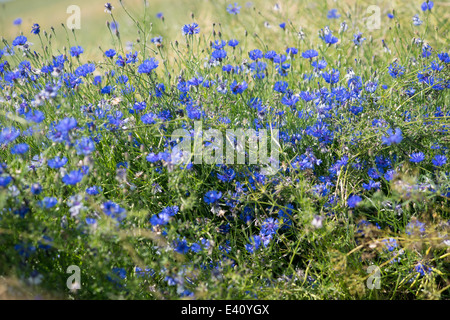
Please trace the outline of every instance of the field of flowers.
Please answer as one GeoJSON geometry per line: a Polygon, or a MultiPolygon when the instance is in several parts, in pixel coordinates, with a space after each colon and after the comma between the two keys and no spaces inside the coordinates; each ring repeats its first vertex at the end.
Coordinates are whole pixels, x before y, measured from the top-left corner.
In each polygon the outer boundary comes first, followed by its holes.
{"type": "Polygon", "coordinates": [[[20,298],[105,299],[274,299],[450,299],[450,105],[449,5],[443,1],[336,1],[311,3],[307,1],[264,2],[184,1],[166,6],[159,0],[156,9],[147,1],[117,1],[110,3],[91,1],[91,23],[100,23],[102,28],[76,28],[65,23],[47,27],[44,14],[41,21],[10,16],[0,46],[0,299],[20,298]]]}

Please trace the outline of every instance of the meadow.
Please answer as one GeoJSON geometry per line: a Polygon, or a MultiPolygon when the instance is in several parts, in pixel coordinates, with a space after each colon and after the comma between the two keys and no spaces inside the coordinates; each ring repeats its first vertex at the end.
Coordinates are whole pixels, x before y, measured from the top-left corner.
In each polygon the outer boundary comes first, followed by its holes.
{"type": "Polygon", "coordinates": [[[305,300],[429,300],[450,299],[450,108],[449,4],[443,1],[231,1],[95,1],[18,0],[0,3],[0,225],[0,299],[305,300]]]}

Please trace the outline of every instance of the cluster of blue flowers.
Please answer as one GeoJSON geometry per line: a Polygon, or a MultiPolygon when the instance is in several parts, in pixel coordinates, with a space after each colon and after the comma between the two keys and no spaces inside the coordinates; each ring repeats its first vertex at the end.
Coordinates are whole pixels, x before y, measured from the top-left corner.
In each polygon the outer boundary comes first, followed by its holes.
{"type": "MultiPolygon", "coordinates": [[[[31,218],[48,223],[48,215],[56,215],[61,231],[43,235],[39,243],[16,242],[13,249],[23,259],[29,259],[40,250],[51,251],[58,236],[74,234],[84,239],[104,226],[103,221],[113,221],[110,232],[138,226],[162,236],[174,252],[198,262],[218,242],[214,260],[209,253],[201,268],[213,273],[226,265],[236,266],[235,251],[242,251],[252,257],[263,257],[293,238],[298,230],[307,228],[304,215],[306,201],[317,213],[313,225],[317,229],[329,221],[349,215],[365,215],[375,198],[403,188],[408,191],[397,199],[415,201],[414,194],[424,194],[442,204],[450,197],[448,149],[448,100],[450,56],[420,39],[414,39],[410,62],[403,59],[389,60],[382,69],[369,73],[357,67],[342,66],[330,57],[345,42],[355,51],[370,44],[362,31],[348,37],[343,23],[338,34],[326,26],[319,31],[319,46],[274,48],[259,49],[242,38],[225,40],[217,36],[202,52],[205,63],[184,69],[178,77],[168,73],[167,60],[137,51],[111,48],[103,52],[103,63],[84,62],[85,49],[79,45],[70,47],[67,54],[46,57],[30,52],[28,38],[21,34],[0,51],[0,98],[5,107],[0,124],[0,198],[4,207],[0,209],[0,226],[6,221],[11,225],[31,218]],[[275,175],[266,174],[260,165],[237,165],[217,163],[194,164],[180,146],[195,135],[195,121],[202,121],[204,138],[208,129],[252,129],[261,141],[264,130],[277,129],[282,159],[270,159],[281,163],[275,175]],[[410,186],[401,175],[411,167],[418,172],[422,181],[410,186]],[[185,137],[170,138],[170,130],[183,128],[185,137]],[[194,239],[190,230],[201,230],[203,237],[194,239]],[[230,240],[246,233],[231,246],[230,240]],[[249,46],[239,60],[235,56],[249,46]],[[147,212],[144,220],[139,212],[147,212]],[[404,107],[411,103],[416,109],[404,107]]],[[[192,296],[185,271],[136,267],[135,272],[139,277],[163,275],[168,286],[177,286],[179,296],[192,296]]],[[[410,236],[423,236],[427,230],[425,223],[409,216],[401,231],[410,236]]],[[[182,26],[181,34],[189,46],[202,29],[197,22],[182,26]]],[[[127,269],[114,266],[106,278],[120,288],[127,277],[127,269]]],[[[383,241],[384,249],[400,264],[400,243],[394,238],[383,241]]],[[[210,137],[201,142],[202,148],[218,152],[222,141],[210,137]]],[[[362,237],[372,222],[363,219],[355,227],[355,234],[362,237]]],[[[431,267],[418,261],[413,271],[423,276],[433,272],[431,267]]],[[[241,6],[235,3],[227,6],[226,10],[232,19],[241,12],[241,6]]],[[[164,37],[152,37],[149,44],[163,50],[164,37]]],[[[342,19],[337,9],[331,9],[326,17],[332,21],[342,19]]],[[[422,12],[434,10],[433,1],[425,1],[421,7],[422,12]]],[[[41,26],[34,23],[31,30],[32,37],[40,36],[41,26]]],[[[243,146],[234,138],[227,141],[237,149],[243,146]]],[[[417,14],[412,23],[417,27],[423,23],[417,14]]],[[[113,6],[107,2],[104,11],[112,15],[113,6]]],[[[284,21],[280,26],[279,32],[286,32],[284,21]]],[[[108,27],[118,30],[116,21],[108,27]]],[[[161,254],[161,247],[156,246],[155,254],[161,254]]],[[[157,13],[157,19],[164,19],[163,13],[157,13]]],[[[383,227],[393,228],[387,221],[383,227]]],[[[18,18],[13,24],[22,25],[18,18]]]]}

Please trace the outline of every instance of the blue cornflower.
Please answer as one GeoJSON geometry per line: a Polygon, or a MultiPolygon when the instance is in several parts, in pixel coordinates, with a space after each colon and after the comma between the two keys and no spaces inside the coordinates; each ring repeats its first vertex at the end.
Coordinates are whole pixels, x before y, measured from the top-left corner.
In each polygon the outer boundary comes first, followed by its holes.
{"type": "Polygon", "coordinates": [[[283,64],[278,64],[275,66],[278,73],[279,74],[282,76],[287,76],[289,68],[290,68],[290,64],[289,63],[285,63],[283,64]]]}
{"type": "Polygon", "coordinates": [[[281,226],[282,226],[281,229],[289,229],[292,224],[292,211],[294,208],[292,204],[288,204],[286,205],[287,209],[285,208],[279,209],[278,214],[279,221],[281,226]]]}
{"type": "Polygon", "coordinates": [[[263,58],[263,54],[261,50],[257,49],[255,49],[253,50],[248,53],[250,58],[251,59],[255,61],[259,59],[262,59],[263,58]]]}
{"type": "Polygon", "coordinates": [[[22,46],[26,44],[27,40],[26,36],[20,35],[18,36],[13,40],[12,45],[15,46],[22,46]]]}
{"type": "Polygon", "coordinates": [[[393,19],[394,17],[395,16],[391,13],[387,13],[387,17],[390,19],[393,19]]]}
{"type": "Polygon", "coordinates": [[[414,95],[416,91],[415,89],[411,87],[411,88],[406,89],[404,92],[406,94],[410,97],[414,96],[414,95]]]}
{"type": "Polygon", "coordinates": [[[432,47],[427,44],[424,44],[422,47],[422,57],[427,58],[432,55],[432,49],[433,51],[432,47]]]}
{"type": "Polygon", "coordinates": [[[326,61],[322,59],[322,60],[317,61],[313,61],[311,64],[314,68],[318,70],[322,70],[322,69],[326,68],[327,64],[327,62],[326,61]]]}
{"type": "Polygon", "coordinates": [[[264,62],[260,60],[261,61],[253,62],[250,64],[250,68],[254,74],[255,72],[254,77],[261,79],[265,77],[264,70],[266,70],[267,64],[264,62]]]}
{"type": "Polygon", "coordinates": [[[311,59],[317,56],[318,56],[318,52],[315,50],[312,49],[308,50],[302,53],[302,57],[304,58],[311,59]]]}
{"type": "Polygon", "coordinates": [[[216,49],[217,50],[223,49],[227,44],[228,43],[224,40],[215,40],[214,43],[211,44],[212,48],[216,49]]]}
{"type": "Polygon", "coordinates": [[[251,253],[253,253],[260,248],[262,243],[261,238],[261,237],[257,235],[253,235],[255,236],[250,237],[250,243],[245,245],[246,250],[251,253]]]}
{"type": "Polygon", "coordinates": [[[155,123],[157,119],[157,115],[153,113],[146,113],[148,114],[143,114],[141,117],[141,121],[145,124],[153,124],[155,123]]]}
{"type": "Polygon", "coordinates": [[[74,170],[62,177],[62,182],[67,185],[74,185],[80,182],[82,179],[84,175],[82,171],[83,170],[74,170]]]}
{"type": "Polygon", "coordinates": [[[172,115],[170,110],[169,109],[165,109],[158,113],[158,118],[163,121],[167,121],[171,119],[172,119],[173,116],[172,115]]]}
{"type": "Polygon", "coordinates": [[[374,93],[376,91],[378,84],[378,82],[374,81],[368,81],[366,85],[365,90],[370,93],[374,93]]]}
{"type": "Polygon", "coordinates": [[[19,143],[21,144],[14,145],[11,149],[11,154],[22,154],[26,153],[29,149],[29,145],[26,143],[19,143]]]}
{"type": "Polygon", "coordinates": [[[152,38],[150,41],[158,46],[161,46],[162,44],[163,39],[162,36],[159,36],[152,38]]]}
{"type": "Polygon", "coordinates": [[[150,222],[153,226],[164,225],[168,223],[171,217],[175,216],[178,212],[180,207],[176,206],[169,206],[167,207],[166,207],[158,214],[153,215],[150,219],[150,222]]]}
{"type": "Polygon", "coordinates": [[[39,205],[44,208],[47,209],[54,207],[58,202],[57,198],[53,197],[46,197],[41,201],[40,200],[39,205]]]}
{"type": "Polygon", "coordinates": [[[290,47],[286,49],[286,53],[292,56],[298,54],[298,49],[294,47],[290,47]]]}
{"type": "Polygon", "coordinates": [[[33,24],[31,32],[33,34],[39,34],[40,32],[40,28],[39,24],[35,23],[36,24],[33,24]]]}
{"type": "Polygon", "coordinates": [[[84,137],[82,138],[77,140],[75,146],[78,155],[88,155],[92,153],[95,149],[95,144],[91,137],[84,137]]]}
{"type": "Polygon", "coordinates": [[[75,75],[79,77],[85,77],[89,74],[93,73],[95,70],[95,64],[91,63],[90,63],[79,66],[75,71],[75,75]]]}
{"type": "Polygon", "coordinates": [[[193,23],[191,24],[187,24],[182,27],[182,31],[183,35],[190,35],[197,34],[200,32],[200,28],[198,24],[197,23],[193,23]]]}
{"type": "Polygon", "coordinates": [[[315,95],[314,93],[307,91],[301,91],[299,95],[301,99],[302,99],[306,102],[314,100],[316,96],[315,95]]]}
{"type": "Polygon", "coordinates": [[[126,56],[126,64],[131,64],[129,63],[133,64],[137,62],[138,62],[138,53],[136,50],[134,53],[132,52],[127,53],[126,56]]]}
{"type": "Polygon", "coordinates": [[[100,91],[102,95],[103,94],[111,94],[111,92],[112,92],[114,88],[113,87],[108,85],[108,86],[103,87],[100,91]]]}
{"type": "Polygon", "coordinates": [[[114,49],[110,49],[106,51],[105,52],[105,56],[109,58],[113,58],[116,54],[116,51],[114,49]]]}
{"type": "Polygon", "coordinates": [[[25,115],[25,119],[32,122],[39,123],[45,120],[45,116],[43,112],[39,110],[29,110],[25,115]]]}
{"type": "Polygon", "coordinates": [[[288,88],[288,83],[285,81],[277,81],[274,85],[273,90],[282,93],[286,93],[286,92],[288,88]]]}
{"type": "Polygon", "coordinates": [[[360,113],[364,110],[363,106],[351,106],[349,109],[349,111],[353,113],[354,115],[358,115],[360,113]]]}
{"type": "Polygon", "coordinates": [[[241,83],[237,83],[237,82],[235,79],[232,84],[231,83],[230,88],[233,94],[240,94],[244,92],[247,88],[248,86],[246,82],[244,81],[241,83]]]}
{"type": "Polygon", "coordinates": [[[124,67],[126,65],[126,61],[125,58],[120,55],[119,55],[116,61],[116,65],[118,65],[120,67],[124,67]]]}
{"type": "Polygon", "coordinates": [[[146,59],[138,68],[138,73],[149,73],[153,70],[157,68],[159,63],[156,59],[152,58],[148,59],[146,59]]]}
{"type": "Polygon", "coordinates": [[[93,80],[93,84],[96,86],[100,85],[102,81],[102,77],[100,75],[96,75],[98,76],[95,76],[93,80]]]}
{"type": "Polygon", "coordinates": [[[364,40],[365,40],[367,39],[362,37],[362,33],[360,32],[356,34],[354,34],[354,38],[353,40],[354,44],[358,46],[361,45],[364,40]]]}
{"type": "Polygon", "coordinates": [[[212,58],[213,58],[218,61],[221,61],[226,58],[227,54],[227,52],[225,50],[221,49],[215,49],[211,54],[212,58]]]}
{"type": "Polygon", "coordinates": [[[161,160],[160,154],[156,154],[152,152],[153,153],[150,153],[146,156],[146,160],[149,162],[153,163],[158,161],[161,160]]]}
{"type": "Polygon", "coordinates": [[[104,12],[111,14],[111,13],[114,8],[111,3],[107,2],[104,6],[105,10],[104,8],[104,12]]]}
{"type": "Polygon", "coordinates": [[[336,19],[340,17],[341,15],[337,13],[337,9],[332,9],[328,11],[327,18],[330,19],[336,19]]]}
{"type": "Polygon", "coordinates": [[[11,176],[0,176],[0,187],[5,188],[8,184],[12,182],[12,180],[13,180],[11,176]]]}
{"type": "Polygon", "coordinates": [[[197,106],[195,106],[190,103],[186,106],[186,111],[188,118],[195,120],[197,120],[201,118],[202,113],[199,107],[197,106]]]}
{"type": "Polygon", "coordinates": [[[432,161],[433,165],[437,166],[441,166],[445,165],[447,161],[447,157],[444,155],[436,155],[433,159],[432,161]]]}
{"type": "Polygon", "coordinates": [[[276,233],[278,228],[279,228],[279,221],[274,219],[275,218],[268,218],[262,223],[261,228],[261,235],[272,235],[276,233]]]}
{"type": "Polygon", "coordinates": [[[158,12],[156,15],[157,18],[159,19],[163,19],[164,17],[163,12],[158,12]]]}
{"type": "Polygon", "coordinates": [[[147,105],[145,101],[141,101],[143,102],[135,102],[134,106],[133,104],[133,109],[137,112],[142,111],[146,109],[147,105]]]}
{"type": "Polygon", "coordinates": [[[106,201],[106,202],[102,204],[102,209],[105,214],[110,217],[120,222],[125,219],[126,215],[126,210],[115,203],[111,201],[106,201]]]}
{"type": "Polygon", "coordinates": [[[390,181],[394,179],[394,176],[398,173],[395,170],[391,169],[389,170],[384,174],[384,178],[388,181],[390,181]]]}
{"type": "Polygon", "coordinates": [[[339,80],[340,73],[339,70],[333,68],[329,73],[327,72],[322,72],[321,77],[328,83],[329,83],[333,84],[338,82],[339,80]]]}
{"type": "Polygon", "coordinates": [[[0,144],[4,144],[7,145],[15,140],[20,134],[20,130],[15,128],[16,127],[6,127],[8,128],[3,128],[1,132],[0,133],[0,144]]]}
{"type": "Polygon", "coordinates": [[[271,50],[270,50],[266,52],[264,56],[264,58],[271,60],[273,60],[277,55],[277,53],[275,51],[271,50]]]}
{"type": "Polygon", "coordinates": [[[150,222],[153,226],[166,225],[169,221],[171,217],[166,213],[161,213],[153,215],[150,219],[150,222]]]}
{"type": "Polygon", "coordinates": [[[402,132],[400,128],[397,128],[396,127],[395,132],[394,134],[393,131],[391,128],[387,130],[387,132],[388,136],[383,136],[382,139],[382,144],[390,145],[393,144],[397,144],[401,142],[402,140],[402,132]]]}
{"type": "Polygon", "coordinates": [[[239,43],[239,41],[235,39],[232,39],[228,41],[228,46],[233,47],[233,48],[237,46],[239,43]]]}
{"type": "Polygon", "coordinates": [[[22,23],[22,18],[18,18],[14,20],[13,23],[15,25],[21,25],[22,23]]]}
{"type": "Polygon", "coordinates": [[[322,36],[319,37],[326,43],[330,45],[337,43],[339,40],[338,38],[333,36],[332,32],[328,31],[330,32],[327,32],[322,36]]]}
{"type": "Polygon", "coordinates": [[[33,183],[30,188],[30,190],[33,195],[37,195],[41,193],[43,191],[43,187],[38,183],[33,183]]]}
{"type": "Polygon", "coordinates": [[[165,85],[162,83],[160,83],[155,86],[155,95],[157,98],[162,97],[164,92],[165,92],[165,85]]]}
{"type": "Polygon", "coordinates": [[[232,4],[229,4],[227,7],[227,11],[229,14],[233,14],[236,15],[240,12],[241,6],[240,6],[236,3],[234,3],[234,7],[232,4]]]}
{"type": "Polygon", "coordinates": [[[446,63],[450,63],[450,57],[448,53],[444,52],[439,54],[438,53],[438,57],[442,62],[446,63]]]}
{"type": "MultiPolygon", "coordinates": [[[[432,70],[439,72],[443,70],[444,66],[443,65],[439,65],[439,63],[434,60],[432,61],[430,66],[432,70]]],[[[419,75],[418,76],[419,78],[419,75]]]]}
{"type": "Polygon", "coordinates": [[[117,77],[116,82],[117,83],[123,83],[123,84],[127,83],[129,79],[128,76],[125,75],[121,75],[117,77]]]}
{"type": "Polygon", "coordinates": [[[94,185],[95,186],[89,187],[86,189],[86,193],[90,195],[98,195],[102,190],[102,188],[94,185]]]}
{"type": "Polygon", "coordinates": [[[183,254],[187,253],[190,249],[190,248],[188,245],[186,240],[184,239],[180,240],[178,240],[174,242],[174,251],[178,253],[183,254]]]}
{"type": "Polygon", "coordinates": [[[80,46],[75,46],[70,49],[70,53],[72,57],[79,57],[84,51],[84,49],[80,46]]]}
{"type": "Polygon", "coordinates": [[[292,94],[291,90],[288,90],[286,94],[285,94],[281,100],[281,103],[285,105],[290,106],[292,107],[296,105],[296,104],[299,100],[299,97],[296,95],[292,94]]]}
{"type": "Polygon", "coordinates": [[[286,26],[286,23],[284,22],[282,23],[280,23],[279,26],[281,28],[284,30],[286,26]]]}
{"type": "Polygon", "coordinates": [[[387,157],[385,157],[381,155],[382,156],[376,156],[375,158],[375,162],[377,166],[377,168],[381,169],[383,168],[387,168],[392,166],[392,164],[391,160],[387,157]]]}
{"type": "Polygon", "coordinates": [[[414,163],[418,163],[423,161],[425,159],[425,155],[421,152],[416,152],[418,153],[412,153],[410,156],[410,161],[414,163]]]}
{"type": "Polygon", "coordinates": [[[77,120],[74,118],[64,118],[55,126],[56,130],[60,131],[61,132],[67,132],[77,127],[77,120]]]}
{"type": "Polygon", "coordinates": [[[235,171],[231,168],[225,168],[220,171],[222,172],[217,174],[218,179],[223,182],[231,182],[235,177],[235,171]]]}
{"type": "Polygon", "coordinates": [[[69,160],[65,157],[59,158],[61,157],[56,156],[55,158],[51,159],[48,160],[48,166],[53,169],[58,169],[64,166],[68,161],[69,160]]]}
{"type": "Polygon", "coordinates": [[[276,54],[273,58],[273,62],[279,64],[281,64],[285,62],[287,58],[287,56],[283,54],[276,54]]]}
{"type": "Polygon", "coordinates": [[[369,183],[363,183],[362,185],[364,189],[369,190],[373,189],[377,190],[380,189],[381,184],[380,182],[376,182],[372,180],[370,180],[369,183]]]}
{"type": "Polygon", "coordinates": [[[204,197],[204,201],[208,204],[213,204],[219,200],[222,196],[222,192],[213,190],[207,192],[204,197]]]}
{"type": "Polygon", "coordinates": [[[360,196],[356,195],[350,195],[347,201],[347,205],[351,208],[355,208],[362,200],[362,198],[360,196]]]}
{"type": "Polygon", "coordinates": [[[431,8],[432,9],[434,5],[433,1],[430,1],[426,0],[428,1],[423,2],[421,6],[421,10],[424,11],[430,10],[431,12],[431,8]]]}

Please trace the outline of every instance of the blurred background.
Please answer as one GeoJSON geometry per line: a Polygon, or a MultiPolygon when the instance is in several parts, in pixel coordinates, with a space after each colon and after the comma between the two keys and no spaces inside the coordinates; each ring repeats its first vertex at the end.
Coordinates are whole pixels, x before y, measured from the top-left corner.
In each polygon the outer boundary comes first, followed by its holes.
{"type": "Polygon", "coordinates": [[[50,28],[54,27],[54,34],[51,40],[53,50],[59,50],[64,46],[81,45],[85,51],[84,56],[95,58],[102,54],[98,47],[102,47],[103,51],[113,47],[114,42],[106,23],[116,21],[122,44],[133,43],[139,38],[138,30],[133,19],[140,21],[141,26],[146,32],[147,39],[162,35],[165,44],[176,41],[183,41],[181,29],[184,24],[195,22],[199,23],[202,37],[207,41],[214,40],[211,35],[214,23],[216,32],[220,31],[226,41],[233,38],[250,43],[252,48],[264,46],[261,42],[273,49],[278,46],[284,49],[288,46],[298,46],[298,31],[302,30],[305,34],[305,43],[318,45],[318,31],[328,24],[333,32],[338,33],[342,21],[346,21],[352,34],[345,36],[351,39],[353,34],[361,30],[366,38],[378,44],[382,50],[381,39],[392,40],[396,37],[395,26],[398,21],[401,28],[411,30],[411,38],[404,40],[410,43],[412,37],[421,37],[426,28],[436,31],[427,33],[430,38],[426,39],[431,45],[435,42],[449,43],[448,31],[450,8],[450,1],[435,1],[433,10],[428,14],[427,26],[412,27],[412,16],[417,13],[425,22],[425,14],[420,8],[423,1],[368,0],[313,1],[305,0],[265,1],[186,0],[114,0],[108,1],[113,5],[112,16],[104,11],[105,0],[0,0],[0,35],[10,43],[17,36],[22,33],[35,45],[32,49],[38,51],[41,46],[39,37],[31,33],[32,24],[37,23],[41,26],[41,37],[45,36],[44,32],[52,33],[50,28]],[[368,30],[366,24],[368,15],[367,8],[375,4],[380,10],[380,29],[368,30]],[[66,32],[61,23],[67,25],[68,19],[74,21],[73,11],[67,11],[74,5],[79,7],[80,29],[76,29],[74,35],[70,30],[66,32]],[[241,7],[237,15],[228,12],[226,7],[235,3],[241,7]],[[328,17],[330,9],[337,9],[336,14],[341,17],[334,19],[328,17]],[[438,22],[446,27],[439,30],[434,30],[438,22]],[[395,8],[395,19],[388,18],[387,13],[393,13],[395,8]],[[286,23],[285,30],[280,27],[280,23],[286,23]],[[247,39],[244,31],[248,32],[247,39]]]}

